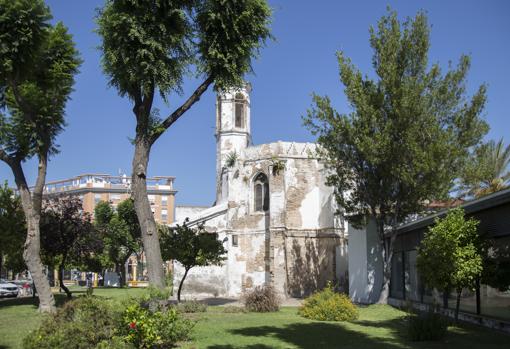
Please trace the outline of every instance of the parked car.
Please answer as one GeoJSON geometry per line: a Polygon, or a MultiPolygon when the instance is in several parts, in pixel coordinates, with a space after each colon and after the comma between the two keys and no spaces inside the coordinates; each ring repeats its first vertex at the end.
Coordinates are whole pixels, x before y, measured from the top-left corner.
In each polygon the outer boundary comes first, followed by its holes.
{"type": "Polygon", "coordinates": [[[19,292],[19,289],[17,285],[9,282],[7,280],[1,279],[0,280],[0,297],[17,297],[19,292]]]}

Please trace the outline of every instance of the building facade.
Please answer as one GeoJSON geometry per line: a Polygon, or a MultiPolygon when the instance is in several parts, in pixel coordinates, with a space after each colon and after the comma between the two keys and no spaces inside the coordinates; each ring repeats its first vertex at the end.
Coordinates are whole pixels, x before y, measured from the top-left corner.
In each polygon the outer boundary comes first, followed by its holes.
{"type": "MultiPolygon", "coordinates": [[[[186,217],[190,219],[189,226],[203,223],[208,231],[217,233],[228,251],[224,265],[217,267],[199,267],[191,270],[183,289],[183,295],[207,295],[237,297],[247,290],[259,285],[272,285],[281,295],[297,297],[305,296],[322,287],[329,281],[345,286],[347,274],[347,238],[344,223],[335,213],[336,207],[332,189],[325,185],[326,171],[316,155],[316,145],[311,143],[278,142],[253,146],[251,140],[250,85],[242,89],[218,94],[216,106],[216,203],[210,208],[178,206],[176,212],[176,222],[182,223],[186,217]]],[[[183,271],[181,265],[175,264],[175,282],[179,281],[183,271]]]]}
{"type": "MultiPolygon", "coordinates": [[[[43,195],[49,197],[60,195],[76,195],[82,200],[84,211],[90,213],[93,218],[95,206],[102,201],[108,202],[115,208],[121,202],[131,197],[131,178],[125,175],[119,176],[113,176],[105,174],[84,174],[69,179],[47,182],[44,188],[43,195]]],[[[147,187],[148,197],[155,219],[157,223],[167,225],[173,223],[175,216],[175,197],[176,191],[173,186],[174,177],[166,176],[147,177],[147,187]]],[[[139,254],[133,254],[126,263],[127,285],[132,286],[148,286],[146,263],[144,254],[141,250],[139,254]]],[[[64,280],[69,284],[73,284],[77,281],[84,282],[86,275],[82,272],[67,270],[64,274],[64,280]]],[[[104,277],[105,285],[116,286],[119,282],[119,274],[112,272],[107,272],[104,277]]],[[[92,277],[95,285],[98,281],[98,275],[94,273],[92,277]]],[[[172,266],[167,262],[167,270],[172,266]]],[[[57,273],[54,278],[57,279],[57,273]]]]}
{"type": "MultiPolygon", "coordinates": [[[[95,207],[100,201],[105,201],[110,203],[114,208],[119,203],[131,197],[131,178],[125,175],[121,176],[113,176],[105,174],[84,174],[71,178],[62,180],[47,182],[44,188],[43,195],[47,197],[59,195],[75,195],[79,196],[83,203],[83,210],[93,215],[95,207]]],[[[174,177],[164,176],[158,176],[147,178],[147,188],[148,196],[155,219],[160,224],[169,224],[174,221],[175,203],[175,197],[176,191],[173,187],[174,177]]]]}

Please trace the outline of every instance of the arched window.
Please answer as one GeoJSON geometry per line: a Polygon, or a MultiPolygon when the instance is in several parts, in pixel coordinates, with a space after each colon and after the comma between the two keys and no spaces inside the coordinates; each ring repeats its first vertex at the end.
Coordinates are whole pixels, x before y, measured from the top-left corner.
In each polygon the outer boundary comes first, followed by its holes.
{"type": "Polygon", "coordinates": [[[269,187],[267,178],[265,174],[261,173],[255,177],[254,182],[254,205],[255,211],[269,211],[269,187]]]}
{"type": "Polygon", "coordinates": [[[217,98],[217,129],[219,132],[222,128],[222,121],[221,114],[222,112],[221,99],[219,95],[217,98]]]}
{"type": "Polygon", "coordinates": [[[237,93],[235,96],[235,127],[238,128],[244,128],[244,124],[246,105],[246,101],[242,93],[237,93]]]}

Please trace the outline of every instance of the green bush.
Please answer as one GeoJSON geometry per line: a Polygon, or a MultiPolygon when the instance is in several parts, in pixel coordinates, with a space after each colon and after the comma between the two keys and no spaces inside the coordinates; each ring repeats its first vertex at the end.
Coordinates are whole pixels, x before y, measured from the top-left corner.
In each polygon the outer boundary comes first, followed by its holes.
{"type": "Polygon", "coordinates": [[[245,294],[243,298],[244,298],[244,304],[246,309],[251,312],[274,312],[279,310],[280,304],[280,299],[276,293],[273,287],[269,286],[256,286],[252,291],[245,294]]]}
{"type": "Polygon", "coordinates": [[[23,347],[27,349],[79,349],[94,348],[101,343],[109,343],[111,339],[115,336],[120,314],[115,311],[108,300],[102,298],[90,296],[80,297],[68,302],[53,315],[46,317],[38,329],[30,333],[23,341],[23,347]]]}
{"type": "Polygon", "coordinates": [[[410,315],[408,319],[408,336],[411,341],[428,341],[439,340],[445,337],[447,332],[448,322],[446,318],[437,313],[429,312],[424,314],[414,315],[410,315]]]}
{"type": "Polygon", "coordinates": [[[193,313],[206,312],[207,310],[207,304],[198,301],[192,300],[194,301],[188,301],[182,302],[177,305],[177,310],[181,313],[193,313]]]}
{"type": "Polygon", "coordinates": [[[194,323],[188,320],[180,318],[176,308],[172,307],[162,310],[153,311],[143,306],[137,302],[128,305],[123,314],[121,331],[125,336],[126,341],[135,345],[136,348],[164,348],[171,347],[177,342],[188,338],[193,327],[194,323]]]}
{"type": "Polygon", "coordinates": [[[313,295],[305,299],[303,304],[300,308],[298,314],[306,318],[322,321],[349,321],[356,320],[359,315],[357,307],[353,304],[347,295],[334,292],[332,287],[329,283],[326,288],[319,292],[314,293],[313,295]]]}

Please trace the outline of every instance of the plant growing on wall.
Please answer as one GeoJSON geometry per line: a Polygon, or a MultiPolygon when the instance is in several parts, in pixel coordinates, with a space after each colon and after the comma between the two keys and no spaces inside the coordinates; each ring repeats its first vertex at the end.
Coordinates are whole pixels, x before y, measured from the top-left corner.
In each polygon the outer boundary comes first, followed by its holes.
{"type": "Polygon", "coordinates": [[[375,219],[379,241],[383,255],[383,282],[379,303],[387,303],[396,228],[407,216],[422,211],[425,201],[445,198],[453,186],[455,179],[459,177],[473,148],[480,143],[489,128],[481,116],[486,100],[486,87],[482,84],[470,99],[466,94],[466,78],[470,65],[470,57],[462,56],[457,66],[443,73],[438,64],[429,64],[430,28],[425,14],[421,12],[401,23],[393,11],[379,20],[377,27],[370,29],[370,44],[374,51],[372,62],[377,80],[367,78],[372,74],[362,74],[341,51],[337,54],[341,81],[345,87],[345,93],[352,109],[350,114],[340,114],[332,106],[329,97],[313,96],[314,104],[304,119],[307,126],[317,137],[321,147],[320,154],[330,172],[326,183],[334,188],[337,202],[352,224],[363,228],[369,215],[375,219]]]}
{"type": "Polygon", "coordinates": [[[233,168],[235,165],[238,159],[238,155],[237,155],[236,151],[233,151],[228,154],[227,153],[226,161],[225,163],[227,168],[233,168]]]}
{"type": "Polygon", "coordinates": [[[482,272],[481,241],[477,229],[479,222],[472,218],[466,219],[462,208],[457,208],[450,211],[445,218],[436,220],[435,225],[428,230],[418,249],[417,268],[422,279],[427,286],[446,292],[454,289],[457,293],[455,317],[457,321],[462,291],[465,288],[474,290],[482,272]]]}
{"type": "Polygon", "coordinates": [[[75,45],[65,26],[61,22],[50,24],[51,14],[43,0],[0,0],[0,160],[9,166],[12,171],[19,194],[26,221],[27,231],[23,254],[24,260],[31,274],[39,296],[39,310],[43,312],[55,312],[55,301],[40,258],[40,220],[43,192],[49,158],[58,152],[56,138],[65,127],[64,117],[66,104],[70,97],[80,62],[75,45]],[[29,188],[22,164],[33,158],[37,158],[37,175],[34,187],[29,188]]]}
{"type": "Polygon", "coordinates": [[[278,176],[281,171],[285,170],[285,164],[282,160],[278,159],[275,157],[273,157],[271,161],[272,165],[272,172],[274,176],[278,176]]]}
{"type": "Polygon", "coordinates": [[[180,303],[182,287],[190,269],[197,266],[220,265],[225,258],[224,255],[227,251],[223,246],[216,233],[208,233],[201,224],[196,228],[192,228],[187,225],[190,219],[186,219],[182,226],[178,224],[176,228],[170,229],[161,226],[162,231],[160,239],[163,258],[166,260],[175,260],[182,264],[185,270],[182,278],[179,284],[177,297],[180,303]]]}
{"type": "Polygon", "coordinates": [[[149,281],[154,287],[165,288],[165,279],[157,229],[147,196],[146,181],[150,151],[155,142],[183,115],[197,102],[212,83],[216,90],[243,86],[243,76],[251,70],[251,59],[256,56],[261,45],[270,37],[269,24],[271,12],[266,0],[186,0],[180,1],[154,0],[150,2],[129,0],[107,0],[98,17],[98,32],[101,37],[102,65],[110,85],[115,87],[121,96],[127,96],[133,104],[133,111],[136,121],[136,134],[133,142],[135,147],[132,165],[132,191],[136,210],[141,226],[143,246],[146,254],[149,281]],[[163,119],[154,116],[153,109],[154,96],[158,93],[168,104],[170,92],[182,92],[184,79],[191,71],[195,72],[201,83],[182,105],[178,106],[163,119]]]}

